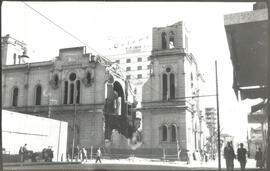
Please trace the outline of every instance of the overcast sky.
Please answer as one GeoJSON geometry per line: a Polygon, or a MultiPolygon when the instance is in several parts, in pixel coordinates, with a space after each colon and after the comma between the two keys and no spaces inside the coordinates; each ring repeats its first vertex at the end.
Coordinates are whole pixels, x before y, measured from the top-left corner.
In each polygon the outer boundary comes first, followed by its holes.
{"type": "MultiPolygon", "coordinates": [[[[221,125],[224,132],[237,136],[243,141],[246,137],[246,133],[247,113],[250,108],[245,105],[250,102],[238,103],[232,89],[232,69],[223,20],[223,15],[238,12],[251,11],[253,3],[203,3],[171,2],[167,3],[163,2],[71,2],[26,2],[31,6],[56,23],[64,28],[94,49],[102,54],[108,51],[108,39],[111,37],[118,37],[147,35],[152,36],[152,27],[167,26],[175,23],[179,21],[184,21],[191,32],[190,42],[190,52],[194,54],[199,64],[199,68],[204,75],[206,82],[204,87],[202,87],[202,94],[215,94],[215,85],[214,60],[218,59],[220,103],[221,125]]],[[[21,2],[3,2],[2,7],[2,36],[8,34],[17,39],[25,42],[28,46],[31,61],[41,61],[50,60],[58,55],[58,49],[77,46],[82,46],[82,44],[40,16],[21,2]]],[[[215,107],[215,97],[213,98],[201,98],[201,104],[215,107]]]]}

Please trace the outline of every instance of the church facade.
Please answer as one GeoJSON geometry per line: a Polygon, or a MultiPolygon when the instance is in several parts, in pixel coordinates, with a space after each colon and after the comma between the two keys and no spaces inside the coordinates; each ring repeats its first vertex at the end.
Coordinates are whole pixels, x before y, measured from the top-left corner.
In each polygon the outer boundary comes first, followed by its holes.
{"type": "MultiPolygon", "coordinates": [[[[112,130],[115,129],[121,133],[114,137],[119,143],[111,143],[111,146],[116,148],[126,143],[117,139],[130,138],[135,124],[136,116],[132,115],[131,110],[135,101],[129,84],[121,73],[117,71],[117,66],[111,64],[100,57],[85,53],[85,47],[74,47],[74,48],[59,49],[59,56],[51,61],[32,63],[25,63],[2,66],[2,109],[18,112],[60,120],[68,122],[68,134],[67,147],[71,148],[74,143],[75,148],[77,145],[87,147],[85,148],[104,146],[104,139],[111,141],[112,130]],[[114,126],[121,125],[121,129],[114,126]]],[[[6,42],[5,46],[10,46],[10,42],[6,42]]]]}

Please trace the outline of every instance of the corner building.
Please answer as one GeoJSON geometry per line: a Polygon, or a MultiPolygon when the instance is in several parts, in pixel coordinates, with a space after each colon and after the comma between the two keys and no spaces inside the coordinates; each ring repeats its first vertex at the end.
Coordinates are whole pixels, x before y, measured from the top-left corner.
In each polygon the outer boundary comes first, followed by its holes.
{"type": "MultiPolygon", "coordinates": [[[[202,134],[201,127],[201,113],[199,107],[199,98],[190,98],[199,95],[199,82],[201,79],[196,61],[194,57],[191,53],[188,53],[188,42],[189,32],[186,28],[184,22],[179,22],[170,26],[164,27],[153,28],[153,47],[151,55],[150,78],[143,86],[142,107],[140,110],[142,114],[143,140],[143,144],[142,148],[153,155],[159,155],[163,153],[164,148],[166,155],[177,154],[177,149],[180,148],[184,151],[188,149],[191,153],[201,148],[201,138],[202,134]]],[[[181,154],[181,158],[184,159],[184,154],[181,154]]]]}

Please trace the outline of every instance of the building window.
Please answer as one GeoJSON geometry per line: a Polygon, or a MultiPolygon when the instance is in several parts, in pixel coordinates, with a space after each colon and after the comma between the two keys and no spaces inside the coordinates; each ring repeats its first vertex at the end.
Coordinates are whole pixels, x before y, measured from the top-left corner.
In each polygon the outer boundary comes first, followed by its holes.
{"type": "Polygon", "coordinates": [[[69,81],[65,81],[64,86],[64,104],[75,104],[73,103],[79,104],[80,102],[80,91],[81,83],[78,79],[75,73],[71,73],[69,76],[69,81]]]}
{"type": "Polygon", "coordinates": [[[167,130],[168,132],[167,126],[163,125],[162,128],[162,141],[167,141],[167,130]]]}
{"type": "Polygon", "coordinates": [[[68,81],[65,81],[64,86],[64,104],[67,104],[68,100],[68,81]]]}
{"type": "Polygon", "coordinates": [[[126,71],[130,71],[131,69],[131,67],[126,67],[126,71]]]}
{"type": "Polygon", "coordinates": [[[142,58],[137,58],[138,63],[139,62],[142,62],[142,58]]]}
{"type": "Polygon", "coordinates": [[[163,100],[167,100],[167,90],[168,92],[167,87],[167,74],[164,73],[162,78],[163,80],[163,100]]]}
{"type": "Polygon", "coordinates": [[[137,70],[142,70],[142,66],[137,66],[137,70]]]}
{"type": "Polygon", "coordinates": [[[13,90],[13,95],[12,102],[12,106],[18,106],[18,89],[16,86],[13,90]]]}
{"type": "Polygon", "coordinates": [[[162,49],[166,49],[167,47],[166,33],[164,32],[163,31],[161,35],[162,41],[162,49]]]}
{"type": "Polygon", "coordinates": [[[131,77],[132,76],[128,75],[127,74],[126,79],[130,79],[131,77]]]}
{"type": "Polygon", "coordinates": [[[131,63],[131,59],[126,59],[126,63],[131,63]]]}
{"type": "Polygon", "coordinates": [[[41,105],[41,95],[42,89],[40,85],[39,84],[36,88],[36,96],[35,101],[36,99],[35,105],[41,105]]]}
{"type": "Polygon", "coordinates": [[[71,83],[70,86],[70,104],[73,104],[74,98],[74,83],[71,83]]]}
{"type": "Polygon", "coordinates": [[[91,84],[91,72],[88,71],[87,74],[86,79],[87,77],[86,81],[87,79],[87,83],[88,85],[91,84]]]}
{"type": "Polygon", "coordinates": [[[120,60],[116,60],[115,62],[119,64],[120,62],[120,60]]]}
{"type": "Polygon", "coordinates": [[[75,94],[76,102],[78,105],[80,102],[80,80],[77,80],[76,82],[76,86],[77,90],[75,94]]]}
{"type": "Polygon", "coordinates": [[[150,65],[147,65],[147,69],[150,69],[150,65]]]}
{"type": "Polygon", "coordinates": [[[172,142],[176,142],[176,127],[177,126],[173,125],[172,124],[171,133],[172,142]]]}
{"type": "Polygon", "coordinates": [[[167,67],[169,68],[166,68],[166,74],[165,72],[162,76],[162,96],[163,100],[174,99],[175,99],[175,77],[173,73],[171,73],[171,68],[167,67]]]}
{"type": "Polygon", "coordinates": [[[170,35],[169,40],[169,47],[170,49],[175,48],[174,34],[173,31],[171,31],[169,37],[170,35]]]}
{"type": "Polygon", "coordinates": [[[138,74],[137,77],[139,79],[143,78],[142,77],[142,74],[138,74]]]}
{"type": "Polygon", "coordinates": [[[175,99],[175,86],[174,83],[175,85],[175,80],[174,75],[172,72],[170,75],[170,99],[175,99]]]}

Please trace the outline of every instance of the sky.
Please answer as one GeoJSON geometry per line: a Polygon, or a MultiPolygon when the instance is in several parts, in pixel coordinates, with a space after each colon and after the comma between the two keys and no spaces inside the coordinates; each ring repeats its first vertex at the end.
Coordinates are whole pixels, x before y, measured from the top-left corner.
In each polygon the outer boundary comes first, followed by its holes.
{"type": "MultiPolygon", "coordinates": [[[[218,2],[214,3],[184,2],[26,2],[32,7],[89,45],[93,49],[101,54],[107,52],[109,44],[108,40],[112,37],[117,37],[149,35],[152,36],[152,27],[163,27],[174,24],[179,21],[184,21],[191,33],[189,42],[190,51],[195,57],[199,65],[199,69],[204,76],[206,82],[201,89],[201,94],[205,95],[210,94],[215,94],[215,72],[214,61],[217,60],[218,64],[218,74],[220,117],[222,132],[236,136],[239,141],[243,141],[246,137],[247,117],[251,105],[255,101],[237,101],[232,86],[232,68],[230,57],[224,26],[223,16],[227,14],[247,11],[251,11],[254,3],[230,3],[218,2]]],[[[17,39],[25,42],[28,46],[28,51],[32,62],[51,60],[58,55],[59,49],[84,45],[70,36],[54,25],[45,19],[21,2],[2,2],[2,36],[8,34],[17,39]]],[[[216,97],[208,98],[201,98],[200,102],[201,106],[216,107],[216,97]]],[[[89,49],[90,52],[94,51],[89,49]]]]}

